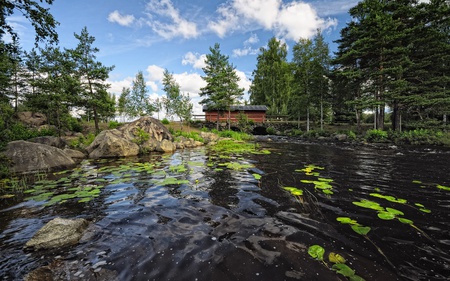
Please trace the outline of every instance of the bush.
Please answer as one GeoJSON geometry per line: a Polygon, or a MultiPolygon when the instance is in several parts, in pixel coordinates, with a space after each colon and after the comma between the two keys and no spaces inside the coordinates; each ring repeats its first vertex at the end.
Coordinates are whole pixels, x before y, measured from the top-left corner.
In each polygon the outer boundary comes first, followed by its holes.
{"type": "Polygon", "coordinates": [[[68,116],[66,120],[68,129],[73,132],[82,132],[83,128],[81,121],[76,118],[69,116],[68,116]]]}
{"type": "Polygon", "coordinates": [[[220,137],[227,138],[231,138],[238,141],[245,141],[252,140],[253,138],[253,136],[245,133],[232,131],[233,130],[224,130],[226,131],[221,131],[217,133],[220,137]]]}
{"type": "Polygon", "coordinates": [[[114,121],[110,121],[108,124],[108,129],[113,129],[117,128],[123,124],[117,121],[113,120],[114,121]]]}
{"type": "Polygon", "coordinates": [[[369,142],[386,142],[388,139],[388,132],[381,130],[375,129],[371,129],[373,130],[368,130],[365,135],[365,139],[369,142]]]}
{"type": "Polygon", "coordinates": [[[164,118],[161,122],[163,123],[161,124],[168,125],[170,124],[170,121],[166,118],[164,118]]]}
{"type": "Polygon", "coordinates": [[[276,134],[276,130],[272,127],[268,127],[266,130],[266,131],[269,135],[273,135],[276,134]]]}

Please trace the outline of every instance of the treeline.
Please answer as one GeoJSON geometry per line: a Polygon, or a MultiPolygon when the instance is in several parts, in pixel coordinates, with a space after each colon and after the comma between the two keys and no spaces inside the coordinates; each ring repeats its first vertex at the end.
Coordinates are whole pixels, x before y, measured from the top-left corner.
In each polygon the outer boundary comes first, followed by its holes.
{"type": "Polygon", "coordinates": [[[428,4],[410,0],[398,1],[364,0],[348,11],[353,18],[341,32],[341,38],[337,40],[338,50],[332,58],[329,52],[329,48],[319,30],[313,39],[301,39],[292,47],[292,61],[287,61],[288,53],[286,44],[274,38],[269,41],[266,48],[261,48],[253,78],[250,93],[250,104],[263,104],[269,107],[269,115],[287,115],[292,120],[306,120],[308,125],[311,119],[319,122],[323,126],[324,121],[339,122],[354,122],[360,126],[364,112],[373,112],[374,129],[385,129],[385,122],[392,123],[392,130],[401,131],[402,127],[413,128],[446,128],[447,116],[450,112],[450,5],[448,1],[440,0],[431,0],[428,4]],[[385,117],[385,112],[389,112],[389,118],[385,117]]]}

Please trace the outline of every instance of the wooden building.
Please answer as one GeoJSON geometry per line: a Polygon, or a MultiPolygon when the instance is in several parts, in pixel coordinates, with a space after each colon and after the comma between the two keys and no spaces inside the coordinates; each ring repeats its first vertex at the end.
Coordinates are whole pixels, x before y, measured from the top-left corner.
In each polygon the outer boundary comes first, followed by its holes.
{"type": "Polygon", "coordinates": [[[230,116],[228,116],[229,112],[227,111],[221,111],[219,112],[213,108],[209,108],[206,106],[203,107],[203,111],[205,114],[205,120],[211,122],[217,122],[217,117],[219,114],[219,122],[227,122],[229,117],[232,123],[234,122],[239,122],[239,114],[245,114],[249,120],[253,120],[255,122],[260,123],[266,121],[266,115],[267,107],[263,105],[246,105],[248,106],[240,105],[235,106],[231,106],[230,111],[230,116]]]}

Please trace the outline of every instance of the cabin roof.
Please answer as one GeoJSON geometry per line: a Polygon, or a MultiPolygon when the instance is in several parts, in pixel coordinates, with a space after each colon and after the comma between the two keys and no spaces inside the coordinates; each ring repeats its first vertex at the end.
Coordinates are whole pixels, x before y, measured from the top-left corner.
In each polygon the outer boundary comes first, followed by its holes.
{"type": "MultiPolygon", "coordinates": [[[[232,111],[267,111],[267,107],[264,105],[233,105],[235,106],[231,106],[230,109],[232,111]]],[[[215,111],[217,110],[213,108],[209,108],[206,104],[204,107],[203,105],[203,112],[208,111],[215,111]]]]}

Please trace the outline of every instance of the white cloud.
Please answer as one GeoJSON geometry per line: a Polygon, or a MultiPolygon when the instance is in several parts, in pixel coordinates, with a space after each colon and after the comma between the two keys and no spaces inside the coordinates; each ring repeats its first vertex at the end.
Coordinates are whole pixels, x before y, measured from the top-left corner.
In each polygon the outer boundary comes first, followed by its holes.
{"type": "Polygon", "coordinates": [[[175,8],[170,0],[151,0],[146,7],[147,14],[149,19],[145,21],[147,25],[151,27],[153,31],[162,37],[168,40],[177,37],[181,37],[186,39],[198,37],[200,33],[197,29],[196,23],[188,21],[181,16],[179,11],[175,8]],[[166,23],[159,20],[154,20],[156,14],[162,17],[161,19],[166,18],[168,19],[166,23]]]}
{"type": "Polygon", "coordinates": [[[135,18],[133,15],[121,15],[119,11],[117,10],[114,11],[108,15],[108,21],[115,23],[113,22],[115,22],[123,26],[129,26],[134,22],[135,18]]]}
{"type": "Polygon", "coordinates": [[[250,79],[248,78],[244,72],[237,70],[236,69],[236,73],[240,80],[238,83],[238,84],[240,88],[244,88],[244,93],[247,93],[250,87],[251,83],[250,79]]]}
{"type": "Polygon", "coordinates": [[[206,66],[206,62],[205,64],[206,58],[206,54],[201,54],[189,52],[185,54],[182,60],[182,64],[185,65],[191,65],[196,69],[201,69],[206,66]]]}
{"type": "Polygon", "coordinates": [[[148,80],[154,82],[160,82],[163,80],[164,74],[165,69],[159,66],[155,65],[149,65],[146,70],[147,70],[148,75],[147,76],[148,80]]]}
{"type": "Polygon", "coordinates": [[[177,74],[173,74],[173,76],[175,80],[180,86],[180,88],[181,92],[185,93],[189,93],[191,98],[194,97],[198,97],[198,95],[201,91],[200,90],[201,88],[206,86],[206,82],[202,79],[200,74],[196,73],[190,73],[185,72],[177,74]]]}
{"type": "MultiPolygon", "coordinates": [[[[221,16],[219,20],[209,22],[209,29],[222,38],[236,30],[249,30],[257,28],[261,28],[272,31],[278,36],[296,41],[301,38],[313,36],[318,28],[325,29],[337,25],[337,20],[320,18],[314,8],[309,4],[298,1],[293,1],[284,5],[282,0],[233,0],[221,6],[217,9],[217,13],[221,16]]],[[[236,55],[242,55],[242,49],[241,52],[237,51],[236,55]]]]}
{"type": "Polygon", "coordinates": [[[259,50],[258,48],[252,48],[251,44],[252,45],[259,42],[259,39],[257,35],[256,34],[252,34],[248,40],[244,41],[244,47],[240,49],[234,49],[233,52],[233,57],[239,57],[249,55],[253,55],[258,54],[259,50]]]}

